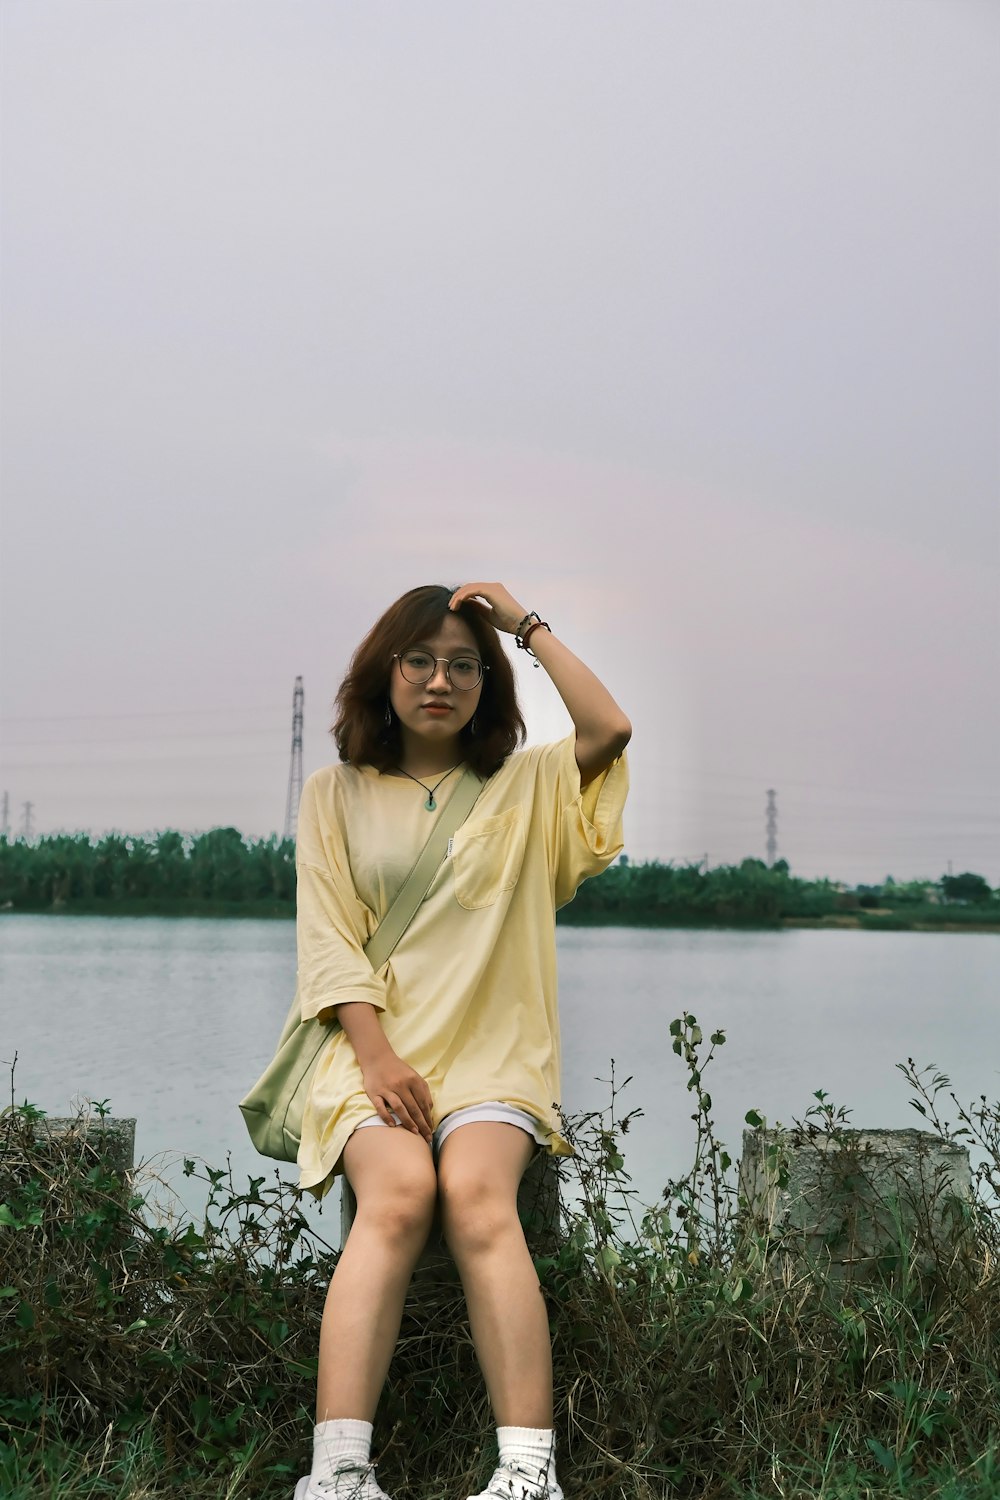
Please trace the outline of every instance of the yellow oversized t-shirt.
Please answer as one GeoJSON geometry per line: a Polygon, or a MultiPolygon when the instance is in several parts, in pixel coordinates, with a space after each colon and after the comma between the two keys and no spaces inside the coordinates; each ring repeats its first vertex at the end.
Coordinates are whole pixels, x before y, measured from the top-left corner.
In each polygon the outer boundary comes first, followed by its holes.
{"type": "Polygon", "coordinates": [[[448,800],[442,787],[435,813],[425,810],[425,793],[411,780],[381,774],[372,767],[334,763],[310,775],[302,789],[297,834],[297,977],[302,1016],[332,1021],[336,1032],[317,1065],[304,1115],[299,1155],[300,1185],[321,1198],[341,1168],[341,1155],[352,1130],[373,1111],[351,1043],[334,1021],[333,1007],[352,1000],[373,1004],[393,1050],[428,1081],[435,1125],[457,1108],[500,1099],[536,1117],[549,1132],[549,1150],[570,1155],[555,1106],[561,1098],[554,910],[571,900],[583,880],[602,871],[623,848],[622,813],[629,782],[625,755],[581,790],[573,733],[560,741],[515,752],[486,783],[410,923],[387,962],[375,973],[363,949],[388,909],[448,800]]]}

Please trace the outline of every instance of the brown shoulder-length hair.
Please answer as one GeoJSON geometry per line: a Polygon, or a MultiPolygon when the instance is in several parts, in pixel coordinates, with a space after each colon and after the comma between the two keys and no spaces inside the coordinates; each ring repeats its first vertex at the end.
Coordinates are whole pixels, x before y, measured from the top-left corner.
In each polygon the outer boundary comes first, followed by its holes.
{"type": "MultiPolygon", "coordinates": [[[[335,721],[331,729],[341,760],[355,765],[368,764],[383,772],[398,763],[403,752],[398,717],[393,713],[390,727],[385,720],[394,655],[436,633],[449,612],[448,605],[454,590],[442,585],[425,585],[408,591],[383,613],[356,649],[335,701],[335,721]]],[[[517,698],[513,671],[493,625],[474,607],[463,603],[455,613],[470,628],[486,670],[475,718],[476,733],[468,723],[460,733],[465,760],[481,777],[492,775],[525,738],[526,731],[517,698]]]]}

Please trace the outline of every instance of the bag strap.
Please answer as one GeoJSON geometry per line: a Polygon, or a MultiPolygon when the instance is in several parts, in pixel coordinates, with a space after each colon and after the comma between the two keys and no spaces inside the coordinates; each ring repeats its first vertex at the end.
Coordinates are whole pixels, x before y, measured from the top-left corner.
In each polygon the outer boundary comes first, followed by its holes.
{"type": "Polygon", "coordinates": [[[434,876],[440,866],[450,839],[469,814],[483,787],[483,782],[467,767],[433,828],[427,841],[389,909],[364,948],[376,973],[388,959],[425,897],[434,876]]]}

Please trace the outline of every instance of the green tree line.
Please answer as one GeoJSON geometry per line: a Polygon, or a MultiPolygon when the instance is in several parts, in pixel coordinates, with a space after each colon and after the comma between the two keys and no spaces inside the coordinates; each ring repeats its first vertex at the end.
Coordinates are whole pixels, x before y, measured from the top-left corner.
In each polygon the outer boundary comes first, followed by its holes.
{"type": "Polygon", "coordinates": [[[12,905],[16,910],[49,911],[129,910],[173,914],[250,909],[255,914],[291,915],[295,902],[295,844],[291,839],[245,839],[234,827],[221,827],[193,836],[170,830],[146,837],[111,833],[95,841],[86,833],[51,835],[33,841],[0,839],[0,905],[12,905]]]}
{"type": "MultiPolygon", "coordinates": [[[[109,834],[95,841],[85,833],[44,836],[34,840],[0,838],[0,907],[22,911],[107,912],[163,914],[295,915],[295,844],[288,838],[245,839],[234,827],[221,827],[193,836],[170,830],[147,836],[109,834]]],[[[847,890],[827,879],[812,881],[794,877],[783,859],[770,866],[749,857],[738,864],[704,868],[698,864],[620,862],[585,884],[559,917],[566,922],[662,925],[680,922],[736,922],[775,923],[787,918],[813,919],[876,908],[865,925],[908,925],[912,921],[1000,922],[1000,892],[994,892],[983,877],[969,872],[932,882],[895,883],[890,875],[882,886],[847,890]]]]}
{"type": "MultiPolygon", "coordinates": [[[[739,863],[703,869],[700,864],[673,865],[672,863],[616,864],[599,878],[585,883],[565,916],[570,922],[639,922],[651,925],[667,925],[673,922],[777,922],[787,918],[818,919],[838,914],[888,910],[899,924],[919,920],[983,920],[1000,922],[1000,901],[983,877],[972,874],[942,878],[941,882],[915,881],[897,884],[890,877],[882,887],[847,890],[829,879],[809,880],[794,877],[783,859],[770,866],[753,857],[739,863]]],[[[874,912],[868,925],[890,925],[876,920],[874,912]]]]}

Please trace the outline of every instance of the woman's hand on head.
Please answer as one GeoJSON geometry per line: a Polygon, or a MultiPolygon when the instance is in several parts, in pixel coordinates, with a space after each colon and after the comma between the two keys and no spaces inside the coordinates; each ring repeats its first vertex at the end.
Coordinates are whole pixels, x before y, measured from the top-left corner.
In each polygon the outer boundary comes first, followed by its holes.
{"type": "Polygon", "coordinates": [[[389,1050],[362,1070],[365,1090],[380,1119],[389,1126],[396,1125],[391,1113],[396,1112],[403,1127],[431,1142],[433,1133],[432,1102],[430,1090],[424,1078],[394,1053],[389,1050]]]}
{"type": "Polygon", "coordinates": [[[449,603],[449,608],[454,611],[464,604],[469,604],[500,631],[513,634],[528,611],[518,603],[506,588],[498,582],[477,582],[463,585],[455,591],[449,603]]]}

